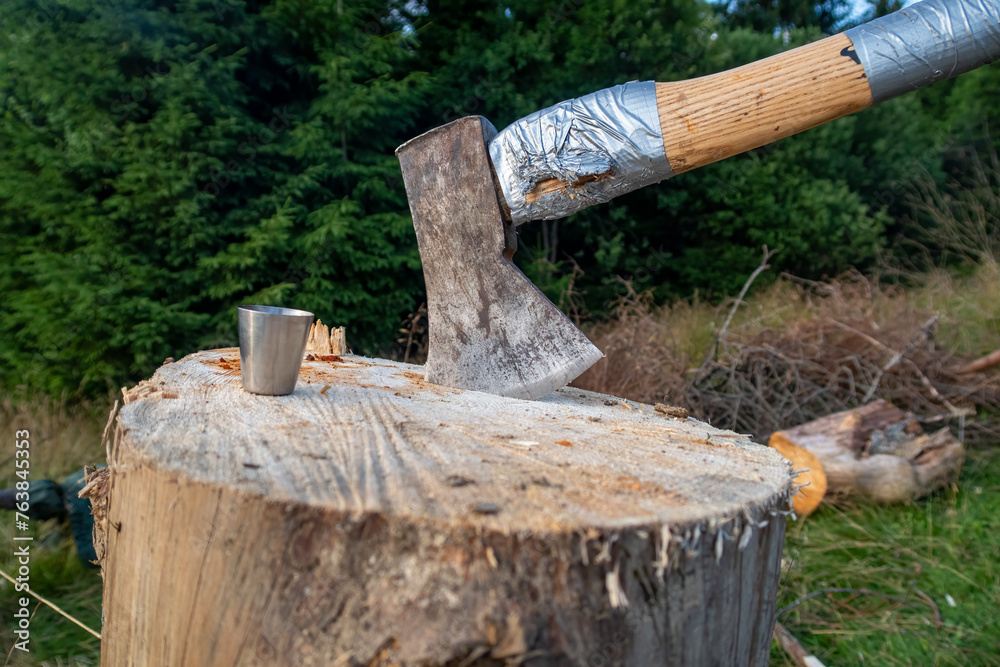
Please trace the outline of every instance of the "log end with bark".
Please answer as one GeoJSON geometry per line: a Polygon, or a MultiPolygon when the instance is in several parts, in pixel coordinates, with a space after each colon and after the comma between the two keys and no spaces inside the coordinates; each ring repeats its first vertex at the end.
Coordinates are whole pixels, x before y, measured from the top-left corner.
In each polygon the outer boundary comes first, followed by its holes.
{"type": "MultiPolygon", "coordinates": [[[[941,489],[956,479],[964,461],[964,448],[946,427],[927,435],[912,413],[900,410],[882,399],[861,407],[837,413],[773,434],[769,443],[790,460],[796,469],[808,468],[809,472],[797,478],[795,485],[815,481],[816,489],[824,487],[827,498],[857,497],[880,503],[907,502],[941,489]]],[[[818,504],[810,492],[793,500],[797,514],[806,515],[818,504]]]]}

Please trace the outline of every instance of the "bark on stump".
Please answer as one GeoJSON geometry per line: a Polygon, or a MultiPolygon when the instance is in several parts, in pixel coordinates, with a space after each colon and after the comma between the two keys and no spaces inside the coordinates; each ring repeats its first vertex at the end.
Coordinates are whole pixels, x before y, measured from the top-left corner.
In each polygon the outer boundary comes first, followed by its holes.
{"type": "Polygon", "coordinates": [[[686,665],[767,665],[790,485],[790,466],[776,451],[691,419],[670,418],[647,406],[568,387],[533,403],[426,384],[419,366],[351,356],[305,362],[293,396],[259,397],[241,391],[237,349],[204,351],[163,366],[152,379],[128,391],[109,442],[109,471],[95,505],[104,587],[103,665],[686,665]]]}

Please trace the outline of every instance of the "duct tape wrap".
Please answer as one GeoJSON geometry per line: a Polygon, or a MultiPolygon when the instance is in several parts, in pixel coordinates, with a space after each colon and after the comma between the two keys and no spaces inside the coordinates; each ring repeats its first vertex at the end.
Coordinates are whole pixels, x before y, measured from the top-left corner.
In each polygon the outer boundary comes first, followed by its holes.
{"type": "Polygon", "coordinates": [[[926,0],[845,32],[853,44],[869,80],[874,102],[880,102],[971,70],[1000,58],[1000,4],[995,0],[926,0]]]}
{"type": "Polygon", "coordinates": [[[531,220],[556,219],[672,176],[672,170],[665,154],[657,109],[655,82],[630,82],[558,104],[525,117],[501,131],[490,143],[489,153],[514,224],[519,225],[531,220]],[[553,179],[560,181],[560,187],[539,196],[532,193],[537,184],[553,179]]]}

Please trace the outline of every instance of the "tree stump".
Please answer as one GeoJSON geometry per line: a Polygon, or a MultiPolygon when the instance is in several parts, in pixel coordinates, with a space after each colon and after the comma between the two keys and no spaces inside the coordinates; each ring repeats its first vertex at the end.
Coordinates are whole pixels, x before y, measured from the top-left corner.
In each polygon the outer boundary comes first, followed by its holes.
{"type": "Polygon", "coordinates": [[[426,384],[420,366],[345,355],[304,362],[295,394],[272,398],[242,392],[237,349],[200,352],[161,367],[152,379],[128,391],[108,445],[109,470],[95,504],[104,588],[103,665],[450,665],[767,665],[769,654],[786,514],[790,496],[790,464],[773,450],[691,419],[671,418],[648,406],[568,387],[533,402],[426,384]]]}

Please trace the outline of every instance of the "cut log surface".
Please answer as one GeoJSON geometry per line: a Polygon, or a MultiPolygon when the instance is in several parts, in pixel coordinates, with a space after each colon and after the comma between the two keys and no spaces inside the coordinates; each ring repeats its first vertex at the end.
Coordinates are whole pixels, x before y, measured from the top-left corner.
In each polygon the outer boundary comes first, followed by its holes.
{"type": "Polygon", "coordinates": [[[241,389],[238,349],[200,352],[164,366],[149,380],[128,391],[110,440],[107,492],[99,502],[98,540],[105,583],[102,665],[766,665],[769,653],[791,468],[774,450],[691,419],[670,418],[648,406],[568,387],[535,402],[428,385],[419,366],[352,356],[304,362],[294,394],[267,398],[241,389]]]}

